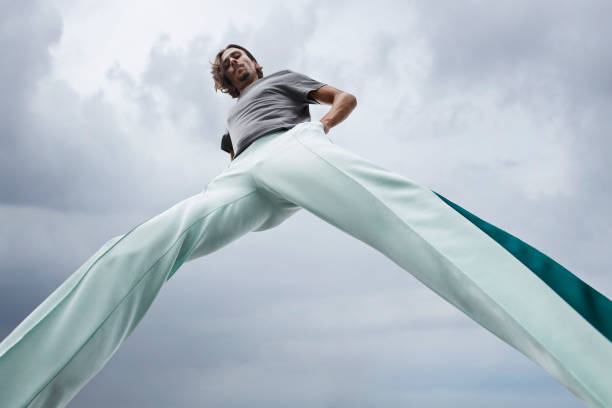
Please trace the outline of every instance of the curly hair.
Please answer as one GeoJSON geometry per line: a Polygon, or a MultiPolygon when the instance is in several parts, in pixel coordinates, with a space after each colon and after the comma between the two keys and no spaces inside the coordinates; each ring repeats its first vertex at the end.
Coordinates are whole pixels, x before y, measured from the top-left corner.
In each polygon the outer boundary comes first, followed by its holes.
{"type": "MultiPolygon", "coordinates": [[[[211,72],[214,80],[215,91],[221,90],[221,92],[230,94],[234,98],[239,97],[240,93],[238,90],[225,75],[223,64],[221,58],[223,52],[230,48],[237,48],[243,50],[253,62],[258,62],[247,49],[239,45],[234,44],[230,44],[217,53],[215,60],[212,64],[211,72]]],[[[263,77],[263,72],[262,67],[258,67],[256,71],[259,79],[263,77]]]]}

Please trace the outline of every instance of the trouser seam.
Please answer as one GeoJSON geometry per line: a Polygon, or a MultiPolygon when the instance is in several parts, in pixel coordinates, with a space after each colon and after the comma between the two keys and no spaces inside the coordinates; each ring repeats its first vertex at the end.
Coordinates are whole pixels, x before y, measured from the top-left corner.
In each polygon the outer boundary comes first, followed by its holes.
{"type": "MultiPolygon", "coordinates": [[[[199,218],[189,225],[159,258],[152,264],[123,297],[86,340],[72,356],[42,388],[26,403],[26,407],[48,386],[91,340],[94,336],[106,322],[108,319],[150,272],[153,268],[176,244],[185,233],[189,231],[192,227],[206,218],[214,212],[222,208],[233,204],[253,194],[258,193],[257,189],[250,192],[228,203],[219,206],[209,212],[205,215],[199,218]]],[[[82,280],[99,260],[134,230],[156,216],[154,216],[135,227],[127,233],[109,249],[97,258],[87,270],[83,276],[70,292],[66,296],[71,295],[82,280]]],[[[43,317],[32,329],[45,319],[43,317]]],[[[22,336],[15,344],[23,339],[26,336],[22,336]]],[[[45,317],[50,315],[46,313],[45,317]]]]}
{"type": "MultiPolygon", "coordinates": [[[[387,205],[371,191],[364,186],[348,174],[335,166],[314,150],[309,147],[296,136],[296,140],[308,151],[321,160],[337,172],[341,174],[358,186],[377,201],[400,221],[402,225],[410,230],[420,237],[423,242],[450,263],[457,270],[462,270],[452,262],[448,257],[426,240],[423,236],[413,229],[387,205]]],[[[594,395],[586,385],[581,382],[574,373],[561,363],[557,356],[550,351],[545,349],[541,343],[531,334],[531,332],[518,323],[512,315],[505,311],[497,301],[495,301],[470,278],[466,274],[462,272],[462,276],[467,279],[485,295],[487,299],[500,307],[511,320],[519,327],[536,343],[543,349],[562,367],[572,376],[577,383],[578,383],[593,396],[594,395]]],[[[448,301],[448,299],[437,291],[431,288],[439,295],[448,301]]],[[[499,336],[487,328],[482,326],[497,337],[499,336]]],[[[455,306],[461,310],[465,313],[465,311],[459,307],[455,306]]],[[[598,399],[600,403],[602,402],[598,399]]]]}
{"type": "Polygon", "coordinates": [[[152,216],[134,227],[124,235],[105,251],[96,258],[73,286],[68,293],[67,293],[54,305],[50,311],[43,316],[22,336],[13,343],[5,352],[0,355],[0,358],[12,350],[17,343],[26,338],[28,334],[42,323],[46,319],[48,315],[54,311],[65,297],[71,295],[75,289],[81,282],[88,273],[90,269],[94,266],[99,259],[105,255],[128,235],[137,228],[154,218],[156,216],[152,216]]]}

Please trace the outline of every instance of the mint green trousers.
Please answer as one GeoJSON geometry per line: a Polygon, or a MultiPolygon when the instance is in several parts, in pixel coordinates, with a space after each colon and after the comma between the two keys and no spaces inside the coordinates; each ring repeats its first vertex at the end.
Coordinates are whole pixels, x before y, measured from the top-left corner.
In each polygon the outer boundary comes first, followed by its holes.
{"type": "Polygon", "coordinates": [[[306,122],[286,131],[271,134],[257,140],[242,153],[200,193],[188,198],[106,243],[20,324],[0,345],[0,407],[63,407],[105,364],[140,321],[164,284],[184,262],[209,254],[249,232],[273,228],[302,208],[376,249],[495,335],[529,357],[592,407],[612,407],[612,350],[610,340],[586,318],[514,255],[430,190],[370,162],[332,143],[319,122],[306,122]]]}

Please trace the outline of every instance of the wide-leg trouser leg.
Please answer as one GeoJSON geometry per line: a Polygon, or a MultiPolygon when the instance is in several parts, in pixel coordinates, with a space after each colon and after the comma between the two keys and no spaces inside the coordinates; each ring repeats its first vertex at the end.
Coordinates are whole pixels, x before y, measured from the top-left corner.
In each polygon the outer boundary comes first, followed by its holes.
{"type": "Polygon", "coordinates": [[[612,406],[612,387],[607,386],[612,374],[612,355],[608,341],[507,251],[444,203],[431,191],[332,144],[324,134],[319,123],[305,123],[277,136],[258,139],[200,194],[187,199],[123,235],[110,240],[27,318],[0,345],[0,407],[62,407],[100,369],[139,322],[163,284],[183,262],[210,253],[247,232],[272,228],[302,207],[380,251],[480,324],[535,361],[592,407],[612,406]]]}
{"type": "Polygon", "coordinates": [[[333,144],[322,131],[322,127],[312,123],[293,133],[296,141],[283,154],[259,163],[253,169],[254,181],[271,193],[295,203],[381,252],[481,325],[529,357],[592,407],[612,407],[612,344],[511,254],[436,196],[433,192],[333,144]]]}
{"type": "Polygon", "coordinates": [[[282,200],[272,199],[263,191],[258,191],[246,166],[232,166],[209,184],[204,192],[183,200],[164,212],[139,225],[124,235],[111,239],[70,277],[17,327],[0,345],[0,408],[30,407],[63,407],[99,371],[142,318],[164,283],[184,262],[209,253],[250,231],[266,229],[281,222],[300,208],[282,200]]]}

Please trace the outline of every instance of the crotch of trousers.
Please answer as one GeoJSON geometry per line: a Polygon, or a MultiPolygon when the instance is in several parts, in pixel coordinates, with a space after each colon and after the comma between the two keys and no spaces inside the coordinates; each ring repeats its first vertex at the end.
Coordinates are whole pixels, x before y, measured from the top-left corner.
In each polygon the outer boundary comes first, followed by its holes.
{"type": "Polygon", "coordinates": [[[0,345],[0,407],[62,406],[102,367],[140,320],[163,284],[186,261],[208,254],[246,233],[272,228],[302,208],[378,250],[484,327],[532,359],[591,406],[612,406],[612,387],[608,387],[612,364],[609,342],[582,319],[574,315],[555,293],[502,247],[439,199],[433,192],[333,144],[325,134],[320,122],[310,122],[256,140],[199,194],[186,199],[121,236],[109,241],[42,304],[0,345]]]}

